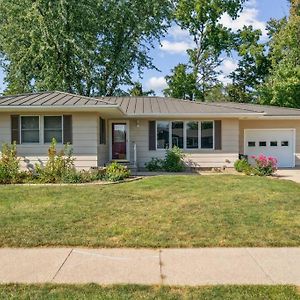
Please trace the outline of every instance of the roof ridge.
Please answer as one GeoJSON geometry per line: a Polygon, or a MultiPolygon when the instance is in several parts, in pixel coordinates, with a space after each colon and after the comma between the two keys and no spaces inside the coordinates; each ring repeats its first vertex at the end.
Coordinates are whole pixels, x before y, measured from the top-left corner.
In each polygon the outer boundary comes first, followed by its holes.
{"type": "MultiPolygon", "coordinates": [[[[0,98],[15,97],[25,96],[39,94],[51,94],[52,92],[52,91],[44,91],[45,92],[35,92],[19,93],[17,94],[3,95],[4,94],[0,95],[0,98]]],[[[54,92],[55,92],[57,91],[53,91],[54,92]]]]}
{"type": "Polygon", "coordinates": [[[61,94],[72,96],[74,97],[75,96],[80,97],[84,99],[98,101],[107,104],[112,104],[107,101],[95,98],[96,97],[90,97],[74,93],[72,93],[56,90],[52,90],[54,91],[48,91],[34,92],[22,93],[10,95],[0,95],[0,99],[3,98],[7,98],[25,96],[35,95],[48,94],[52,94],[56,93],[61,94]]]}
{"type": "Polygon", "coordinates": [[[57,91],[52,91],[53,93],[57,93],[69,95],[74,97],[75,96],[80,97],[84,99],[97,101],[107,104],[112,104],[108,102],[103,100],[98,99],[94,97],[91,97],[78,94],[74,93],[65,92],[61,91],[59,91],[55,90],[57,91]]]}

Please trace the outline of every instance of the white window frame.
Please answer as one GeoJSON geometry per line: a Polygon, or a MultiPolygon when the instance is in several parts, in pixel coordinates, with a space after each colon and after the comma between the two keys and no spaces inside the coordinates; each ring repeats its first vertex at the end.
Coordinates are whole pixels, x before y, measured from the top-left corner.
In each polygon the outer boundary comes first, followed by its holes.
{"type": "Polygon", "coordinates": [[[44,119],[45,121],[45,117],[61,117],[62,130],[61,131],[62,136],[61,139],[62,142],[60,143],[56,143],[60,145],[62,144],[63,146],[64,142],[64,131],[63,133],[64,129],[64,122],[63,124],[64,120],[63,115],[43,115],[42,121],[43,120],[42,128],[43,128],[42,132],[43,140],[43,144],[49,145],[52,143],[50,142],[45,142],[45,127],[44,123],[45,125],[44,119]]]}
{"type": "Polygon", "coordinates": [[[186,121],[180,120],[156,120],[155,133],[155,137],[156,137],[155,141],[156,145],[156,151],[164,151],[168,149],[172,149],[172,122],[183,122],[183,149],[181,150],[193,152],[194,151],[215,151],[215,120],[200,120],[202,121],[196,120],[184,120],[186,121]],[[169,148],[164,149],[160,148],[157,147],[157,128],[158,122],[168,122],[169,124],[169,148]],[[205,122],[212,122],[213,124],[213,147],[211,148],[202,148],[202,139],[201,141],[202,135],[202,129],[201,131],[202,126],[200,125],[205,122]],[[189,123],[190,122],[197,122],[198,124],[198,148],[187,148],[187,123],[189,123]]]}
{"type": "Polygon", "coordinates": [[[42,144],[42,140],[41,123],[41,119],[40,115],[20,115],[19,130],[20,131],[19,135],[20,139],[20,144],[25,145],[38,145],[42,144]],[[39,121],[38,124],[39,122],[39,141],[38,143],[32,142],[23,142],[22,139],[22,118],[25,117],[38,117],[39,121]]]}

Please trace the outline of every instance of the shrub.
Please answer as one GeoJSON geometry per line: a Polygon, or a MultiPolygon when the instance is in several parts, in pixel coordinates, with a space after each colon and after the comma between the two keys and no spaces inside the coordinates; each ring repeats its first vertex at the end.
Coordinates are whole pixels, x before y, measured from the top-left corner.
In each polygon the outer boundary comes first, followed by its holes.
{"type": "Polygon", "coordinates": [[[57,140],[53,139],[50,146],[48,150],[48,159],[45,165],[46,166],[36,165],[36,172],[38,176],[40,181],[44,183],[50,183],[65,182],[67,183],[80,182],[79,174],[77,172],[74,165],[75,158],[73,158],[73,152],[69,145],[65,145],[61,151],[57,151],[56,146],[56,141],[57,140]]]}
{"type": "Polygon", "coordinates": [[[254,175],[263,176],[270,176],[274,174],[276,172],[277,168],[277,159],[273,157],[266,157],[266,156],[262,154],[258,156],[252,156],[251,159],[252,157],[255,161],[255,164],[253,168],[254,170],[254,175]]]}
{"type": "Polygon", "coordinates": [[[119,181],[124,180],[124,179],[129,177],[130,176],[130,172],[126,167],[115,162],[114,162],[107,166],[104,177],[104,179],[110,181],[114,181],[112,182],[119,181]]]}
{"type": "Polygon", "coordinates": [[[180,172],[184,170],[184,163],[183,161],[184,155],[181,149],[175,146],[171,149],[167,150],[165,159],[163,165],[164,169],[168,172],[180,172]]]}
{"type": "Polygon", "coordinates": [[[234,167],[236,171],[242,173],[240,172],[244,172],[248,170],[250,166],[249,162],[245,159],[240,159],[236,161],[235,160],[234,167]]]}
{"type": "Polygon", "coordinates": [[[149,171],[159,171],[163,170],[164,166],[164,160],[157,158],[152,158],[150,162],[146,163],[145,164],[146,169],[149,171]]]}
{"type": "Polygon", "coordinates": [[[20,181],[20,160],[21,159],[17,158],[16,144],[14,143],[13,145],[3,144],[1,153],[0,164],[0,184],[16,183],[20,181]]]}

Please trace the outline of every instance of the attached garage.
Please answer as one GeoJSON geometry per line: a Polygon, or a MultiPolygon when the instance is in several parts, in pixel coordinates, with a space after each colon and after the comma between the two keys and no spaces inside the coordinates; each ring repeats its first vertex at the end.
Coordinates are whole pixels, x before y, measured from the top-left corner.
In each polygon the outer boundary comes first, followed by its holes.
{"type": "Polygon", "coordinates": [[[271,156],[277,158],[279,167],[295,167],[295,129],[279,129],[244,129],[244,144],[245,154],[249,157],[251,162],[251,156],[256,156],[262,154],[267,156],[271,156]]]}

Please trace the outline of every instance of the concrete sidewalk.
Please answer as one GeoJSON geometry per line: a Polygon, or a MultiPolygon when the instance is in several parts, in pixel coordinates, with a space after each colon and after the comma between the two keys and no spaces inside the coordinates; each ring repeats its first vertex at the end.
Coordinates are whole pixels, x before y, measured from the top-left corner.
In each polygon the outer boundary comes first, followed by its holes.
{"type": "Polygon", "coordinates": [[[50,248],[17,249],[1,248],[0,253],[0,283],[66,283],[70,284],[83,283],[115,284],[126,283],[136,284],[195,285],[236,284],[287,284],[300,285],[300,248],[210,248],[188,249],[162,249],[158,250],[144,249],[114,249],[50,248]]]}

